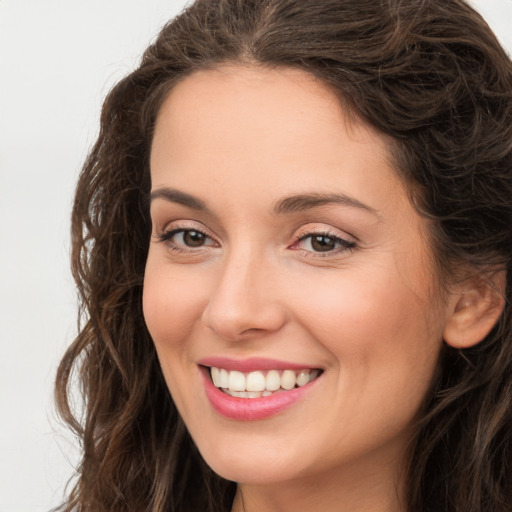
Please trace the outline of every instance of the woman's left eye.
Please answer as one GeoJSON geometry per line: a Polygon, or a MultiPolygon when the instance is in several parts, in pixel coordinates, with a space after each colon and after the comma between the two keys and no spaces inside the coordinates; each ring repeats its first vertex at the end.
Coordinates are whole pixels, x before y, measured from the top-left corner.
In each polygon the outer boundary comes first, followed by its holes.
{"type": "Polygon", "coordinates": [[[355,243],[334,235],[327,233],[312,233],[301,236],[293,245],[292,248],[297,249],[301,249],[309,252],[320,253],[334,253],[348,249],[352,249],[356,247],[355,243]]]}

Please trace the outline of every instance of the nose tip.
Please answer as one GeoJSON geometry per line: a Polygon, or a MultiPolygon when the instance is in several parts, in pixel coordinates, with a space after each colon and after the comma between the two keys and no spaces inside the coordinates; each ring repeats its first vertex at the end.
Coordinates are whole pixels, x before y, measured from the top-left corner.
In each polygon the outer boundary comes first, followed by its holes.
{"type": "Polygon", "coordinates": [[[286,321],[286,314],[278,296],[278,289],[268,272],[263,271],[260,264],[255,266],[248,261],[242,269],[239,265],[237,268],[229,267],[220,275],[215,288],[203,312],[202,319],[203,323],[218,336],[229,341],[238,341],[257,336],[262,336],[280,329],[286,321]]]}
{"type": "Polygon", "coordinates": [[[221,305],[210,302],[204,312],[203,319],[206,326],[213,331],[220,337],[229,341],[237,341],[279,330],[283,322],[278,315],[268,311],[270,308],[268,304],[263,308],[253,308],[242,309],[240,301],[234,308],[228,305],[221,305]]]}

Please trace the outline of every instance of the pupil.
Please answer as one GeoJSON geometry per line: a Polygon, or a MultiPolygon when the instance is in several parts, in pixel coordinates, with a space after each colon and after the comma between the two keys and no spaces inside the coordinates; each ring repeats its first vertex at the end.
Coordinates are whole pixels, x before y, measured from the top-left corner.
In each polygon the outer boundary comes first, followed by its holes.
{"type": "Polygon", "coordinates": [[[314,236],[311,243],[314,250],[320,252],[324,252],[332,250],[335,248],[335,242],[332,238],[321,235],[317,235],[319,236],[314,236]]]}
{"type": "Polygon", "coordinates": [[[184,233],[184,241],[187,246],[193,247],[197,247],[203,245],[205,236],[201,233],[196,231],[188,231],[184,233]]]}

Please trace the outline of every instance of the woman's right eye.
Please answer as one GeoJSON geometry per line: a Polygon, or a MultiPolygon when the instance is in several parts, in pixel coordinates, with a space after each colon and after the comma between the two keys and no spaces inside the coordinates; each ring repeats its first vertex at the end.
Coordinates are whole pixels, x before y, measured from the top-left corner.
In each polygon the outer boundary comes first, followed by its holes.
{"type": "Polygon", "coordinates": [[[217,245],[212,238],[203,232],[196,229],[190,229],[179,228],[166,231],[157,236],[161,242],[166,242],[170,245],[171,249],[178,250],[183,250],[199,248],[206,246],[215,246],[217,245]]]}

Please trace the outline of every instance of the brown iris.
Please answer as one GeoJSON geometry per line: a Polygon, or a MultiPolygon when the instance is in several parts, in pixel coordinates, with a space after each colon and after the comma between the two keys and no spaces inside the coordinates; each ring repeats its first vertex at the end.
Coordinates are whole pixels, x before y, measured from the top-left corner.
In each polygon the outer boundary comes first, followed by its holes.
{"type": "Polygon", "coordinates": [[[335,249],[336,241],[335,239],[325,235],[315,235],[317,236],[312,236],[311,245],[314,250],[318,252],[326,252],[335,249]]]}
{"type": "Polygon", "coordinates": [[[199,247],[204,245],[206,239],[206,235],[198,231],[188,230],[183,232],[183,240],[185,244],[189,247],[199,247]]]}

